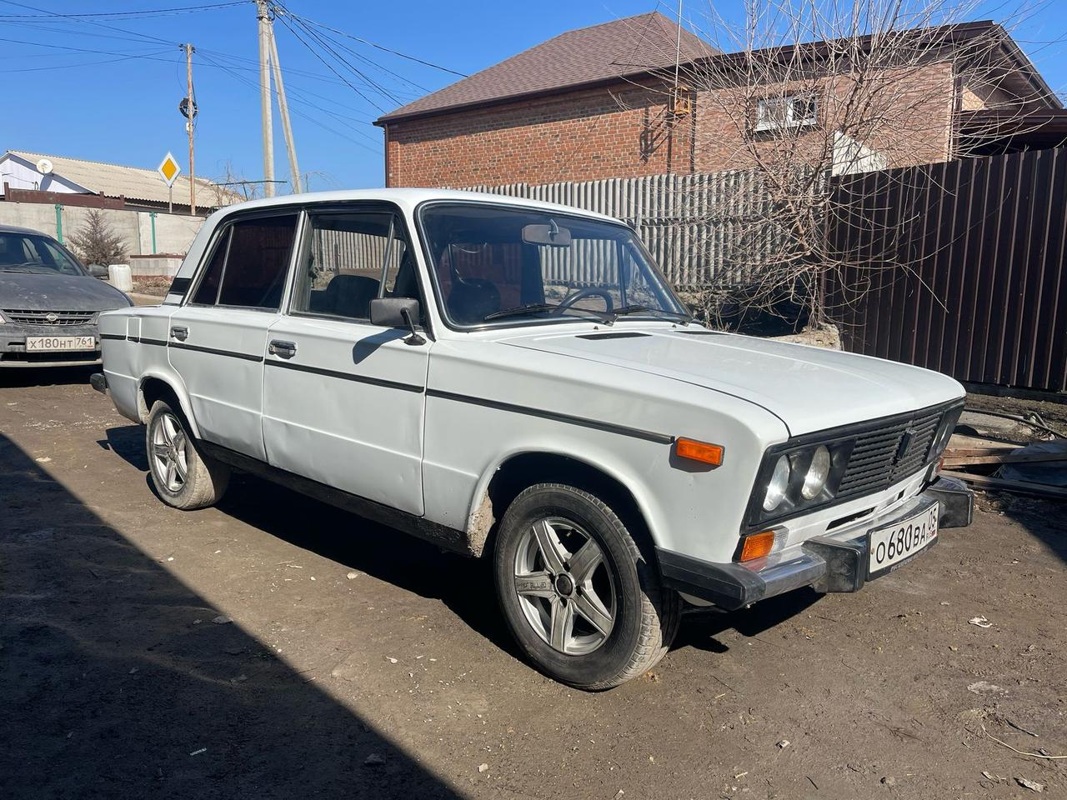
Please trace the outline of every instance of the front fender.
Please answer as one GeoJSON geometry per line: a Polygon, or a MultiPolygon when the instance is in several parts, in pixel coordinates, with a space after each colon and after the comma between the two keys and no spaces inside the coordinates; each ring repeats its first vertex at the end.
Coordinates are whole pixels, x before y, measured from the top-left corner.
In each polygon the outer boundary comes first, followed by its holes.
{"type": "MultiPolygon", "coordinates": [[[[499,472],[508,468],[508,464],[523,456],[539,456],[561,458],[583,465],[588,470],[604,475],[625,489],[632,497],[656,544],[662,539],[669,541],[670,526],[659,496],[647,479],[632,468],[632,464],[619,457],[617,441],[612,448],[591,446],[589,442],[583,442],[582,455],[575,455],[574,442],[549,442],[542,441],[513,442],[510,447],[484,469],[478,479],[471,497],[465,529],[473,552],[480,556],[492,526],[496,522],[489,496],[489,487],[499,472]]],[[[649,452],[644,457],[662,457],[665,465],[669,457],[670,445],[640,442],[649,452]]],[[[551,476],[541,476],[535,480],[552,480],[551,476]]]]}

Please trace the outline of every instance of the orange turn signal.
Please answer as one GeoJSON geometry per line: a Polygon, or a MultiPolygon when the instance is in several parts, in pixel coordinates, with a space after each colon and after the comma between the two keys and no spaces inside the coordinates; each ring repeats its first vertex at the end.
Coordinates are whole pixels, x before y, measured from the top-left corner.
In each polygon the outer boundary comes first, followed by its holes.
{"type": "Polygon", "coordinates": [[[775,531],[764,531],[749,536],[744,539],[741,550],[739,561],[744,562],[749,561],[766,556],[772,551],[775,540],[775,531]]]}
{"type": "Polygon", "coordinates": [[[674,450],[677,457],[707,464],[714,466],[719,466],[723,463],[724,447],[720,445],[701,442],[685,438],[680,438],[675,441],[674,450]]]}

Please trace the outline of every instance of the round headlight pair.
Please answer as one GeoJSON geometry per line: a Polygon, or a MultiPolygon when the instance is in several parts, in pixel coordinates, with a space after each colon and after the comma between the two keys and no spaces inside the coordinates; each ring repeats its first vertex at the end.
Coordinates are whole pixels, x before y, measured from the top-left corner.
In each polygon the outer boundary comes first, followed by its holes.
{"type": "MultiPolygon", "coordinates": [[[[827,447],[821,444],[813,452],[799,491],[801,499],[810,501],[818,497],[825,487],[830,473],[831,465],[831,456],[827,447]]],[[[792,468],[789,455],[782,455],[776,461],[763,503],[764,511],[771,512],[778,508],[786,498],[790,482],[792,468]]]]}

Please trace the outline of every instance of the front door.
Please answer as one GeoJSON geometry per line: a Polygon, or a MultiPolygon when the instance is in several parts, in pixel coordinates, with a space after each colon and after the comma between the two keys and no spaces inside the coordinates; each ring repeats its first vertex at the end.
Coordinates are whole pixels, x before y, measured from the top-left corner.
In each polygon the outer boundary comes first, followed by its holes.
{"type": "Polygon", "coordinates": [[[264,372],[263,434],[268,462],[274,466],[412,514],[423,514],[421,469],[426,377],[431,341],[407,345],[408,332],[370,324],[369,302],[378,296],[419,296],[411,249],[399,214],[388,207],[351,205],[336,209],[309,212],[299,256],[289,315],[278,318],[270,328],[264,372]]]}

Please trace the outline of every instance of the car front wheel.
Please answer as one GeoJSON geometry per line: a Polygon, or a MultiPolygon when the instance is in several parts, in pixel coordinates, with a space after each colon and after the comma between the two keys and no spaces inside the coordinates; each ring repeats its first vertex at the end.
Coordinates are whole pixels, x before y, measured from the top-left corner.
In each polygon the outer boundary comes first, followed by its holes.
{"type": "Polygon", "coordinates": [[[502,610],[514,637],[535,666],[553,678],[581,689],[594,690],[611,688],[647,671],[664,656],[677,630],[680,608],[676,594],[661,587],[655,567],[647,561],[622,520],[607,504],[588,492],[567,485],[541,484],[526,489],[512,502],[502,520],[494,554],[495,579],[502,610]]]}
{"type": "Polygon", "coordinates": [[[195,510],[213,505],[222,497],[229,482],[230,469],[203,454],[195,440],[189,433],[184,418],[165,401],[160,400],[153,404],[147,423],[146,446],[151,480],[160,498],[169,505],[184,510],[195,510]]]}

